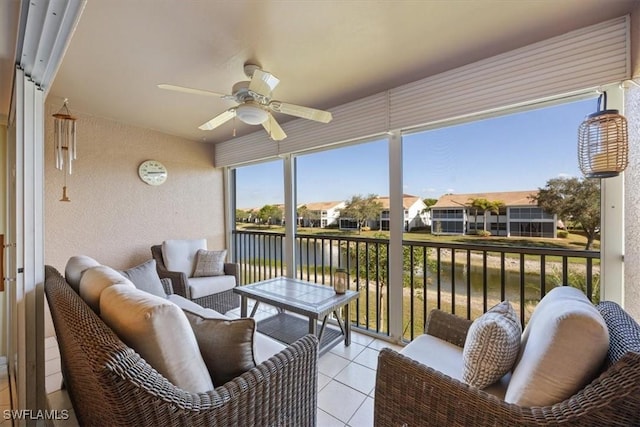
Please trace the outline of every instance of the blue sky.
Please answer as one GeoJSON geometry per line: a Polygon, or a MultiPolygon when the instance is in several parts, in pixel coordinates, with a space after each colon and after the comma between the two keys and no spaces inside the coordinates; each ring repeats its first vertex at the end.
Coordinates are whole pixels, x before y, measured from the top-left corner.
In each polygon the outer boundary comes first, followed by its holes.
{"type": "MultiPolygon", "coordinates": [[[[596,98],[580,101],[403,136],[403,178],[404,192],[422,197],[437,198],[446,193],[469,193],[532,190],[545,186],[547,180],[560,176],[580,176],[577,158],[577,130],[584,117],[597,109],[596,98]]],[[[299,203],[346,200],[356,194],[369,194],[388,195],[388,143],[385,139],[322,152],[299,156],[297,162],[297,199],[299,203]]],[[[281,160],[237,168],[237,207],[242,208],[260,207],[266,204],[283,203],[283,167],[281,160]]]]}

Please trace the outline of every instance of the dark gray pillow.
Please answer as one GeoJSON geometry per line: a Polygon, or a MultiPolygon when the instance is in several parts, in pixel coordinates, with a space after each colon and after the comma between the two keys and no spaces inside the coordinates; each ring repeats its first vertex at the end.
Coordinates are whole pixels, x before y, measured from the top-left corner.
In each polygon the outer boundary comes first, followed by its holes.
{"type": "Polygon", "coordinates": [[[124,271],[120,271],[121,274],[127,278],[139,289],[149,293],[164,298],[168,297],[167,296],[156,269],[156,261],[153,258],[139,265],[124,271]]]}
{"type": "Polygon", "coordinates": [[[208,318],[184,309],[185,314],[191,325],[203,358],[215,387],[220,386],[237,377],[256,366],[254,352],[254,337],[256,325],[254,318],[226,319],[208,318]]]}

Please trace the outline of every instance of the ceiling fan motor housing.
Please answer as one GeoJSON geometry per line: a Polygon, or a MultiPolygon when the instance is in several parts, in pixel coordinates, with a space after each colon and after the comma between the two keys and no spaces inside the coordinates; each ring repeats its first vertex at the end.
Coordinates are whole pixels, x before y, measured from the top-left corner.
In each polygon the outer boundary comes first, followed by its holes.
{"type": "Polygon", "coordinates": [[[236,99],[238,103],[241,103],[248,100],[252,100],[253,98],[249,93],[249,89],[250,81],[241,81],[234,84],[232,88],[232,94],[236,99]]]}

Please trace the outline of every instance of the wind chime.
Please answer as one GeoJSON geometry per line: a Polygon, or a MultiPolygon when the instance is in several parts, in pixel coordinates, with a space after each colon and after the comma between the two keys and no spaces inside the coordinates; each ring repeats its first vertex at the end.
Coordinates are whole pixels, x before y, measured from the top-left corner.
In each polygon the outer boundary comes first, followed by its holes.
{"type": "Polygon", "coordinates": [[[62,108],[55,114],[53,114],[54,120],[54,152],[56,165],[56,169],[63,170],[64,174],[63,193],[60,201],[70,202],[67,192],[67,175],[72,175],[72,163],[76,158],[77,154],[76,145],[76,118],[71,115],[67,105],[69,99],[65,99],[62,108]]]}
{"type": "Polygon", "coordinates": [[[626,118],[619,114],[618,110],[607,110],[607,95],[605,91],[598,99],[598,112],[589,115],[579,127],[578,155],[579,167],[586,178],[607,178],[616,176],[626,168],[628,163],[628,134],[626,118]]]}

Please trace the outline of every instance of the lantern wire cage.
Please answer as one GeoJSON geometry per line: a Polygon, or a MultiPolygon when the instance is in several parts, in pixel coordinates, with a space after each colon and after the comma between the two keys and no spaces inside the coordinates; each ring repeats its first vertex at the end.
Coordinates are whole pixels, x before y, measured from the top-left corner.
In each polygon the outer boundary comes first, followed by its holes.
{"type": "Polygon", "coordinates": [[[67,187],[66,185],[67,175],[71,175],[73,171],[72,164],[77,157],[76,130],[76,118],[72,116],[68,106],[68,99],[65,99],[62,107],[57,113],[53,114],[54,120],[54,155],[56,168],[64,171],[63,195],[60,201],[70,201],[67,195],[67,187]]]}
{"type": "Polygon", "coordinates": [[[587,116],[580,126],[578,132],[578,157],[580,169],[586,178],[606,178],[616,176],[626,168],[628,163],[628,131],[626,118],[619,114],[618,110],[608,110],[606,106],[607,100],[605,91],[598,99],[598,111],[587,116]]]}

